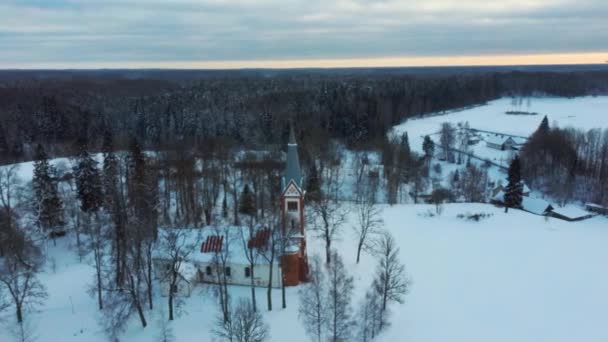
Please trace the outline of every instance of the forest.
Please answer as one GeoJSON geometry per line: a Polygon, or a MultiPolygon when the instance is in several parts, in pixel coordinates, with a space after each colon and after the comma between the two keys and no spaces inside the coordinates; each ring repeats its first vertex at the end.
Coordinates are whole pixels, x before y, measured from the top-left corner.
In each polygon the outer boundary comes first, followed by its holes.
{"type": "MultiPolygon", "coordinates": [[[[0,165],[33,159],[36,144],[43,144],[50,157],[75,155],[78,150],[77,142],[86,137],[92,151],[100,151],[104,132],[112,131],[117,149],[126,150],[132,137],[137,138],[145,150],[170,150],[175,144],[190,146],[196,154],[212,150],[218,145],[246,147],[252,149],[273,147],[286,140],[288,123],[294,122],[304,151],[311,151],[327,144],[330,139],[337,139],[352,148],[378,147],[388,129],[406,119],[430,113],[477,105],[506,95],[527,95],[576,96],[608,93],[608,70],[528,71],[482,69],[458,73],[448,70],[442,72],[431,68],[428,72],[407,70],[399,72],[390,69],[365,72],[361,70],[299,71],[253,71],[193,72],[191,76],[186,71],[164,72],[36,72],[0,72],[0,165]]],[[[305,152],[304,159],[310,159],[310,152],[305,152]]]]}

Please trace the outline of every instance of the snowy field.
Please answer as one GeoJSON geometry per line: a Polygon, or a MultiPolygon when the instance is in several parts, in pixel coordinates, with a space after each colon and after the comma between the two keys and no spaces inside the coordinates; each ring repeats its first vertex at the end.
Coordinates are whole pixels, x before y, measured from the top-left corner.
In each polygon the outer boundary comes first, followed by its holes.
{"type": "MultiPolygon", "coordinates": [[[[608,219],[601,217],[574,223],[541,217],[514,210],[505,215],[502,209],[483,204],[449,204],[440,217],[428,217],[424,214],[435,209],[431,205],[398,205],[384,208],[383,215],[386,227],[395,235],[401,249],[400,255],[407,268],[413,283],[405,304],[393,307],[392,326],[380,340],[422,342],[465,341],[469,342],[604,341],[608,340],[608,326],[604,320],[608,315],[608,278],[606,270],[608,263],[608,219]],[[491,217],[480,222],[472,222],[457,218],[458,213],[491,212],[491,217]]],[[[50,296],[44,310],[31,316],[30,324],[40,341],[106,341],[97,324],[98,316],[95,299],[87,295],[87,288],[93,277],[93,268],[79,261],[65,239],[56,246],[48,245],[49,261],[42,279],[48,288],[50,296]]],[[[217,304],[202,285],[187,301],[186,312],[171,325],[176,341],[211,341],[212,323],[217,312],[217,304]]],[[[297,316],[297,288],[289,288],[288,293],[288,308],[263,314],[271,329],[272,341],[308,342],[297,316]]],[[[355,245],[346,224],[342,240],[336,245],[356,281],[356,291],[352,302],[357,306],[373,275],[375,261],[365,254],[360,265],[354,265],[355,245]]],[[[143,330],[135,316],[124,336],[124,341],[153,341],[159,339],[159,315],[166,299],[158,296],[153,317],[148,318],[150,325],[143,330]]],[[[323,244],[309,235],[309,254],[321,253],[323,244]]],[[[232,296],[249,296],[248,287],[231,287],[232,296]]],[[[12,341],[6,324],[0,331],[0,341],[12,341]]],[[[258,303],[265,308],[265,289],[258,289],[258,303]]],[[[280,308],[280,290],[274,290],[274,306],[280,308]]],[[[12,319],[12,311],[4,314],[5,321],[12,319]]]]}
{"type": "Polygon", "coordinates": [[[395,127],[394,131],[399,134],[407,131],[410,139],[410,144],[415,151],[421,152],[422,140],[423,135],[437,133],[442,122],[449,122],[455,125],[460,122],[468,122],[471,128],[490,131],[495,131],[503,133],[527,137],[538,127],[544,115],[547,115],[550,125],[557,123],[560,127],[573,127],[586,130],[594,128],[608,128],[608,96],[565,98],[542,97],[524,98],[522,102],[514,101],[510,98],[503,98],[489,102],[485,105],[441,115],[439,113],[419,119],[411,119],[395,127]],[[507,115],[506,111],[522,111],[539,113],[536,115],[507,115]]]}

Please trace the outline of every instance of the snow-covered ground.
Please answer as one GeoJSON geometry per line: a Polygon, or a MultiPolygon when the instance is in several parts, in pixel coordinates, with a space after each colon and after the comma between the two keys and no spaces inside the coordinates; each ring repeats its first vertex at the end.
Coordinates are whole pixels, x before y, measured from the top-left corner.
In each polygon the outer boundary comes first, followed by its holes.
{"type": "Polygon", "coordinates": [[[441,123],[449,122],[455,125],[460,122],[468,122],[471,128],[490,131],[495,131],[503,133],[527,137],[538,127],[544,115],[548,117],[550,125],[556,123],[561,127],[574,127],[582,129],[603,128],[608,128],[608,96],[593,97],[564,98],[542,97],[525,98],[521,103],[510,98],[503,98],[489,102],[485,105],[443,115],[439,113],[419,119],[412,119],[394,127],[395,132],[400,133],[407,131],[412,149],[421,152],[422,137],[427,134],[432,134],[439,131],[441,123]],[[536,115],[507,115],[506,111],[522,111],[539,113],[536,115]]]}
{"type": "MultiPolygon", "coordinates": [[[[573,223],[533,215],[515,210],[505,214],[502,209],[483,204],[447,204],[441,216],[428,217],[435,207],[427,205],[410,205],[382,206],[386,228],[394,234],[401,249],[400,257],[406,265],[413,283],[405,304],[393,306],[392,326],[380,341],[522,341],[582,341],[591,342],[608,340],[608,328],[604,319],[608,315],[607,276],[608,251],[605,247],[608,236],[608,219],[601,217],[573,223]],[[490,218],[477,222],[465,221],[456,215],[467,213],[492,213],[490,218]]],[[[87,295],[87,288],[93,277],[93,269],[85,263],[79,263],[74,253],[68,249],[67,238],[54,247],[49,243],[48,252],[56,267],[53,273],[51,260],[41,278],[48,288],[50,297],[41,313],[32,315],[31,325],[40,341],[105,341],[106,337],[100,332],[95,300],[87,295]]],[[[211,326],[218,309],[214,299],[201,286],[187,301],[184,314],[171,325],[176,341],[211,341],[211,326]]],[[[271,329],[272,341],[304,342],[308,340],[297,318],[297,288],[289,288],[288,293],[288,309],[263,313],[271,329]]],[[[366,254],[359,265],[354,265],[355,245],[346,224],[342,240],[336,244],[357,284],[353,302],[356,307],[372,278],[376,261],[366,254]]],[[[158,297],[153,315],[149,318],[150,326],[142,330],[135,317],[124,335],[125,341],[150,341],[158,339],[160,306],[166,305],[166,298],[158,297]]],[[[322,243],[309,235],[309,254],[322,252],[322,243]]],[[[232,287],[231,292],[234,297],[250,295],[247,287],[232,287]]],[[[0,341],[9,341],[13,338],[6,329],[0,329],[0,341]]],[[[265,297],[264,289],[258,289],[258,301],[264,309],[265,297]]],[[[280,307],[280,291],[274,291],[274,307],[280,307]]],[[[3,316],[12,320],[12,311],[3,316]]]]}

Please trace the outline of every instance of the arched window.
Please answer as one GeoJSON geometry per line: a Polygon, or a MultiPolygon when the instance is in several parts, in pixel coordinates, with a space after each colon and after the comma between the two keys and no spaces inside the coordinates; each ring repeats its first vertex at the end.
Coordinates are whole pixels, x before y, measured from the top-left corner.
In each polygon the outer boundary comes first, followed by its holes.
{"type": "Polygon", "coordinates": [[[206,275],[210,276],[211,274],[212,276],[212,268],[209,266],[207,266],[206,269],[206,275]]]}
{"type": "Polygon", "coordinates": [[[251,275],[251,271],[249,267],[245,267],[244,272],[246,278],[249,278],[251,275]]]}
{"type": "Polygon", "coordinates": [[[225,272],[226,276],[230,277],[231,275],[231,269],[230,267],[226,267],[225,270],[225,272]]]}

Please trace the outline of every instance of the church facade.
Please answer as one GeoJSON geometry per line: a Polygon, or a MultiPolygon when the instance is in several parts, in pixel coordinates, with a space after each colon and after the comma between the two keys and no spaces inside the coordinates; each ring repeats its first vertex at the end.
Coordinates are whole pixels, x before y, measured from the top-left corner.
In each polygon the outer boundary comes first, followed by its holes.
{"type": "Polygon", "coordinates": [[[293,130],[291,128],[288,146],[285,171],[282,180],[281,209],[283,220],[284,235],[290,237],[290,245],[284,252],[282,256],[281,265],[283,272],[283,280],[286,286],[295,286],[307,280],[308,270],[308,264],[306,246],[305,218],[304,211],[305,199],[304,180],[299,161],[298,148],[293,130]]]}

